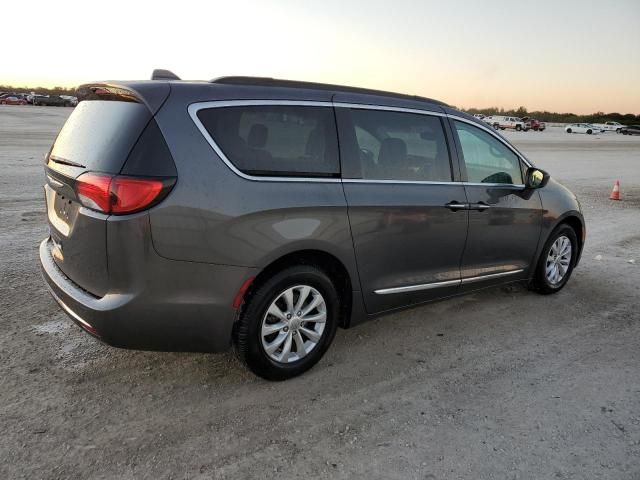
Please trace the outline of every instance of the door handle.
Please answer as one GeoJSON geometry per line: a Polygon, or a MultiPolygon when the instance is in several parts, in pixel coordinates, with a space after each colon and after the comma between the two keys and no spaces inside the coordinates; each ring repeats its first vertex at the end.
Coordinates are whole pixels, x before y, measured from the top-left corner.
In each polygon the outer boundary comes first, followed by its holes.
{"type": "Polygon", "coordinates": [[[466,209],[469,207],[469,204],[457,202],[458,201],[452,201],[448,203],[444,206],[455,212],[459,210],[466,209]]]}
{"type": "Polygon", "coordinates": [[[492,207],[484,202],[478,202],[480,203],[470,204],[470,207],[469,205],[470,210],[483,211],[488,209],[492,207]]]}

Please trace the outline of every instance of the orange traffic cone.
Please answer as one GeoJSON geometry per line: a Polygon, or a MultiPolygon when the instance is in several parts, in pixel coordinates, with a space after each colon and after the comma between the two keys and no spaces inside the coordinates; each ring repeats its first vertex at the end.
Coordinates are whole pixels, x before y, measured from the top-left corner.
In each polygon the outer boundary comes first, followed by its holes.
{"type": "Polygon", "coordinates": [[[620,200],[620,184],[619,180],[616,180],[611,194],[610,197],[611,200],[620,200]]]}

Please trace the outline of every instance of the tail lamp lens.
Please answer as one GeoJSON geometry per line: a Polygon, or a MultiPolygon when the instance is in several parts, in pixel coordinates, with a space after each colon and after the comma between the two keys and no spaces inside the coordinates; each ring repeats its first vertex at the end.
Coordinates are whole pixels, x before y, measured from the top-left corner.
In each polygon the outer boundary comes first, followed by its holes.
{"type": "Polygon", "coordinates": [[[111,184],[111,191],[113,200],[111,213],[118,214],[126,213],[143,210],[153,203],[161,192],[164,186],[162,181],[157,179],[141,179],[129,177],[113,177],[111,184]]]}
{"type": "Polygon", "coordinates": [[[166,195],[174,183],[176,179],[165,179],[121,176],[92,173],[84,173],[76,181],[76,193],[81,204],[86,207],[103,213],[116,214],[126,214],[140,211],[149,208],[166,195]]]}

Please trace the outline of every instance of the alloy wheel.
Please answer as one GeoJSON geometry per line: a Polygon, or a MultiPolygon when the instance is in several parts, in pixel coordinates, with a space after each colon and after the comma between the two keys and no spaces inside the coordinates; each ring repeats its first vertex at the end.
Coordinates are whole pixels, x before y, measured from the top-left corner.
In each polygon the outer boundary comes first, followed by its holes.
{"type": "Polygon", "coordinates": [[[546,277],[549,283],[554,286],[560,284],[566,275],[569,269],[572,257],[572,245],[570,240],[567,236],[561,235],[554,242],[549,251],[546,261],[546,267],[545,271],[546,277]]]}
{"type": "Polygon", "coordinates": [[[327,308],[325,300],[321,293],[313,287],[306,285],[299,285],[288,288],[278,295],[269,306],[262,320],[260,334],[264,351],[273,360],[279,363],[291,363],[303,358],[316,348],[322,338],[327,318],[327,308]]]}

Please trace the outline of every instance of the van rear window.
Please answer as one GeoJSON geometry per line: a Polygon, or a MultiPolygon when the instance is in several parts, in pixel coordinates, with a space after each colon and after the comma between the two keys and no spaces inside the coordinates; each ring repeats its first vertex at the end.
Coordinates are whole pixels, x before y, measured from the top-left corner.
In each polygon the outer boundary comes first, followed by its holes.
{"type": "Polygon", "coordinates": [[[230,162],[239,170],[245,173],[255,175],[337,177],[340,172],[335,122],[332,109],[327,107],[299,106],[238,106],[236,107],[219,107],[200,110],[197,115],[208,132],[230,162]]]}
{"type": "Polygon", "coordinates": [[[91,100],[82,102],[75,108],[60,132],[52,148],[50,156],[61,161],[83,166],[88,170],[109,173],[119,173],[137,139],[151,118],[151,114],[144,104],[131,102],[91,100]]]}

